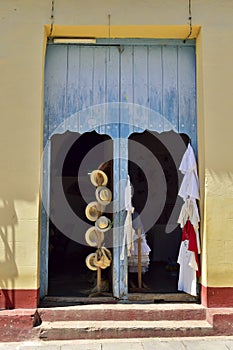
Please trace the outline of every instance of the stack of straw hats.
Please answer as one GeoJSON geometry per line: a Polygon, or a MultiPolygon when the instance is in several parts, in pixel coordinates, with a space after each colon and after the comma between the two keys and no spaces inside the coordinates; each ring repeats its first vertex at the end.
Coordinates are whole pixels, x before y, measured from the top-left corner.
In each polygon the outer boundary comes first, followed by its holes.
{"type": "Polygon", "coordinates": [[[108,177],[103,171],[99,170],[95,170],[91,172],[90,178],[91,182],[96,188],[95,194],[96,200],[89,203],[86,208],[85,211],[86,216],[90,221],[95,222],[95,226],[91,227],[86,231],[85,236],[86,241],[89,245],[93,247],[97,247],[96,252],[89,254],[86,258],[86,264],[88,268],[94,271],[99,267],[103,269],[107,268],[111,263],[112,258],[111,253],[107,248],[101,246],[104,240],[104,233],[111,229],[111,220],[102,214],[103,214],[106,205],[110,204],[112,200],[112,193],[110,189],[106,187],[108,181],[108,177]]]}

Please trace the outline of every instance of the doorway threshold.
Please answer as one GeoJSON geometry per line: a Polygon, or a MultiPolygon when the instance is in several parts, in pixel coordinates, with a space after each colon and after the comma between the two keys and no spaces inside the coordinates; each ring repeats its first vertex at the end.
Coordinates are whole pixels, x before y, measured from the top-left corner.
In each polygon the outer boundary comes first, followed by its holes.
{"type": "Polygon", "coordinates": [[[182,293],[129,293],[128,296],[128,301],[137,303],[137,302],[158,303],[200,303],[199,297],[192,296],[188,294],[184,293],[180,292],[182,293]]]}
{"type": "Polygon", "coordinates": [[[47,308],[51,307],[70,306],[78,305],[97,304],[113,304],[117,303],[117,301],[114,297],[110,295],[110,296],[87,297],[73,297],[53,296],[47,296],[43,298],[40,302],[39,307],[47,308]]]}
{"type": "Polygon", "coordinates": [[[40,302],[39,307],[46,308],[53,307],[72,306],[77,305],[100,304],[116,304],[123,303],[121,304],[133,303],[137,304],[144,303],[154,304],[159,303],[195,303],[199,305],[200,301],[199,297],[195,297],[188,294],[182,293],[129,293],[127,299],[116,299],[111,295],[107,295],[95,297],[74,297],[52,296],[47,296],[43,298],[40,302]]]}

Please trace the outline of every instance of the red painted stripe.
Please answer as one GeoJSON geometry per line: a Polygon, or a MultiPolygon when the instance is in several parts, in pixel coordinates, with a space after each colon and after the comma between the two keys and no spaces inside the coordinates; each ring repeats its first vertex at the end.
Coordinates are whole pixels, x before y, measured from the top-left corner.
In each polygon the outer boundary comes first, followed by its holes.
{"type": "MultiPolygon", "coordinates": [[[[39,302],[39,289],[17,289],[13,290],[7,289],[0,289],[0,308],[3,309],[27,308],[28,309],[37,307],[39,302]]],[[[215,308],[224,307],[233,307],[233,287],[209,287],[201,286],[201,301],[202,305],[212,308],[217,307],[215,308]]]]}
{"type": "Polygon", "coordinates": [[[25,308],[35,308],[38,306],[39,300],[39,289],[16,289],[12,290],[8,289],[1,289],[0,292],[0,308],[4,309],[25,308]]]}
{"type": "Polygon", "coordinates": [[[215,307],[217,308],[222,307],[233,307],[233,287],[209,287],[201,286],[201,302],[204,306],[212,308],[215,307]]]}

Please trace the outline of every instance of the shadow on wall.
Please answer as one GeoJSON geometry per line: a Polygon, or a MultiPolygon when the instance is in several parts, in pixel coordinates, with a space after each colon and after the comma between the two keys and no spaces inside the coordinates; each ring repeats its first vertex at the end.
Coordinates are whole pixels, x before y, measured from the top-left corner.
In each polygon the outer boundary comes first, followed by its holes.
{"type": "Polygon", "coordinates": [[[15,226],[18,220],[15,209],[13,200],[8,200],[4,199],[1,200],[0,209],[0,250],[2,253],[0,257],[0,307],[10,309],[15,307],[15,279],[18,275],[17,266],[15,260],[15,226]],[[2,304],[1,300],[4,300],[5,305],[2,304]]]}

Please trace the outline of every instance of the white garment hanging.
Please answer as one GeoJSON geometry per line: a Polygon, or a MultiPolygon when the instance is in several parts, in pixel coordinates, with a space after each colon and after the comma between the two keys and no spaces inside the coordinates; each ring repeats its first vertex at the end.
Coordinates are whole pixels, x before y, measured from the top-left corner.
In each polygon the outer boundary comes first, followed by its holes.
{"type": "Polygon", "coordinates": [[[137,273],[138,271],[138,230],[140,227],[141,231],[141,269],[142,273],[144,273],[148,271],[150,261],[149,254],[151,250],[148,244],[147,245],[146,237],[142,222],[138,213],[134,212],[133,217],[133,227],[135,230],[133,242],[133,246],[130,252],[131,254],[128,258],[128,271],[131,273],[137,273]]]}
{"type": "Polygon", "coordinates": [[[127,177],[127,183],[125,189],[125,210],[133,212],[134,210],[133,206],[132,205],[132,190],[130,180],[129,174],[127,177]]]}
{"type": "Polygon", "coordinates": [[[151,250],[148,244],[147,245],[146,237],[142,222],[139,215],[135,212],[133,215],[133,227],[135,231],[133,242],[133,246],[131,252],[132,255],[138,255],[138,229],[141,228],[141,254],[145,255],[149,255],[149,254],[151,250]]]}
{"type": "Polygon", "coordinates": [[[178,195],[184,199],[182,200],[186,200],[188,197],[192,198],[199,199],[199,184],[197,170],[197,166],[193,149],[191,145],[189,144],[186,151],[185,152],[180,165],[179,169],[184,175],[184,177],[181,184],[178,195]]]}
{"type": "Polygon", "coordinates": [[[191,171],[186,172],[182,181],[178,195],[184,199],[182,200],[186,200],[188,197],[192,198],[199,199],[199,182],[195,171],[191,170],[191,171]]]}
{"type": "Polygon", "coordinates": [[[192,147],[190,143],[189,143],[187,148],[183,156],[182,160],[180,164],[179,170],[184,174],[189,171],[193,170],[193,171],[197,172],[197,166],[194,152],[192,147]]]}
{"type": "Polygon", "coordinates": [[[126,217],[124,225],[124,233],[122,245],[122,249],[120,257],[120,260],[124,260],[125,245],[127,245],[127,255],[129,256],[131,255],[131,251],[133,247],[133,242],[135,231],[132,225],[132,215],[134,211],[134,207],[132,205],[132,193],[129,175],[128,174],[127,182],[125,190],[125,201],[126,217]]]}
{"type": "Polygon", "coordinates": [[[196,287],[197,287],[196,280],[196,273],[198,270],[198,266],[195,258],[195,254],[193,251],[189,251],[188,248],[189,241],[187,240],[181,242],[181,244],[178,258],[177,262],[180,264],[180,268],[178,284],[178,290],[183,291],[191,295],[196,296],[197,292],[196,287]]]}
{"type": "MultiPolygon", "coordinates": [[[[179,169],[184,175],[178,194],[185,201],[182,207],[178,220],[178,222],[182,229],[189,219],[195,231],[198,253],[200,253],[199,225],[200,219],[196,200],[199,199],[199,183],[197,171],[197,167],[194,152],[190,144],[189,144],[182,159],[179,169]]],[[[178,285],[178,289],[194,296],[197,296],[196,286],[197,288],[197,276],[198,266],[195,255],[195,252],[188,250],[189,241],[184,239],[181,244],[177,261],[180,265],[178,285]]]]}
{"type": "Polygon", "coordinates": [[[200,218],[199,215],[197,204],[195,199],[191,198],[187,198],[185,202],[183,203],[180,214],[178,220],[179,225],[180,223],[181,228],[183,228],[188,220],[191,222],[194,228],[199,227],[200,218]]]}
{"type": "Polygon", "coordinates": [[[189,142],[189,144],[183,156],[179,169],[184,175],[178,194],[185,201],[181,209],[180,216],[179,214],[178,222],[182,229],[189,219],[192,224],[196,234],[197,245],[199,255],[201,251],[200,244],[199,229],[199,225],[200,219],[196,199],[199,199],[199,183],[197,171],[197,166],[193,149],[189,142]]]}
{"type": "Polygon", "coordinates": [[[196,238],[198,250],[198,254],[200,254],[201,250],[200,246],[199,229],[199,225],[200,219],[197,205],[196,200],[192,198],[187,198],[182,206],[180,214],[177,222],[179,223],[181,228],[183,228],[188,220],[190,221],[193,226],[194,229],[196,234],[196,238]]]}

